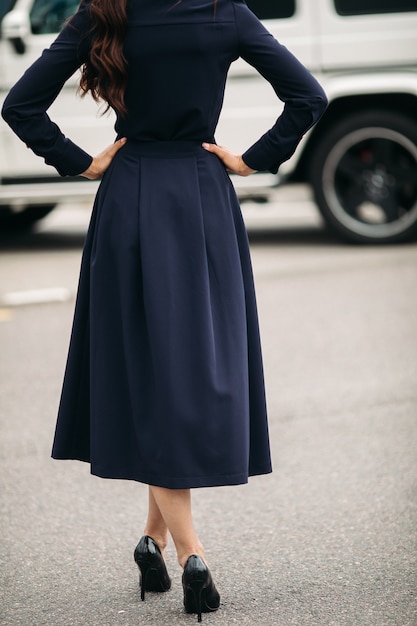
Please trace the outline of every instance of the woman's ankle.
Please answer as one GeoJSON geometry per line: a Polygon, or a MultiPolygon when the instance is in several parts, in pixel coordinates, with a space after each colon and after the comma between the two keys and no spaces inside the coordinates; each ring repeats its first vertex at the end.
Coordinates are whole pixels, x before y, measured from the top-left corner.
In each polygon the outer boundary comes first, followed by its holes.
{"type": "Polygon", "coordinates": [[[202,560],[206,563],[204,551],[204,548],[201,543],[198,543],[193,546],[190,545],[179,550],[177,550],[177,556],[178,562],[183,569],[188,559],[191,555],[195,555],[200,556],[202,560]]]}

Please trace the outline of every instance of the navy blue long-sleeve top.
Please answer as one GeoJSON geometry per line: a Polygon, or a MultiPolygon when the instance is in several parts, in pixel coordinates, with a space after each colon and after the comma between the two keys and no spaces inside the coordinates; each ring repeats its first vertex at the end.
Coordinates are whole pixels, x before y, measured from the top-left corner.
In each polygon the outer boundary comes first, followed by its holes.
{"type": "MultiPolygon", "coordinates": [[[[277,171],[280,164],[291,156],[303,135],[319,119],[326,107],[327,99],[320,85],[298,60],[267,31],[242,0],[218,0],[215,7],[213,0],[127,0],[128,26],[124,49],[128,65],[128,80],[125,97],[128,113],[125,119],[116,114],[115,128],[117,135],[138,141],[179,140],[213,141],[222,105],[227,72],[231,63],[240,56],[254,67],[271,84],[277,95],[286,105],[272,128],[244,153],[243,158],[247,165],[256,170],[277,171]]],[[[18,136],[37,154],[41,156],[62,175],[78,175],[89,167],[93,158],[63,134],[47,114],[48,109],[58,95],[65,82],[88,58],[91,43],[89,11],[89,0],[83,0],[77,13],[64,28],[55,41],[29,69],[11,90],[4,103],[2,115],[18,136]]]]}

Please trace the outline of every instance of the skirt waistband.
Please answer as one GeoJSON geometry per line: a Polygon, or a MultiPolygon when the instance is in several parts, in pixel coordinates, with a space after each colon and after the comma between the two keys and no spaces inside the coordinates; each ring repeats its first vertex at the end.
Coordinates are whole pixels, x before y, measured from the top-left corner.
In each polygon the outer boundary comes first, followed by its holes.
{"type": "Polygon", "coordinates": [[[125,153],[129,152],[131,154],[154,157],[165,156],[173,157],[178,156],[193,155],[202,150],[205,152],[202,146],[202,141],[194,140],[185,140],[153,141],[140,141],[128,138],[126,143],[122,150],[125,153]]]}

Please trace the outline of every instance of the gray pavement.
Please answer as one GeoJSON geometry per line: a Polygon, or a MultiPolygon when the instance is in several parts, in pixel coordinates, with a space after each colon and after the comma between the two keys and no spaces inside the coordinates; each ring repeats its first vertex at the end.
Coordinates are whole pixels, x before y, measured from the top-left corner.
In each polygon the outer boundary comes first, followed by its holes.
{"type": "MultiPolygon", "coordinates": [[[[247,207],[264,351],[274,469],[272,476],[255,478],[245,487],[196,490],[194,496],[196,522],[223,600],[219,612],[202,617],[206,625],[297,626],[417,626],[416,570],[417,493],[417,244],[387,247],[362,247],[342,245],[325,234],[308,199],[290,196],[285,210],[277,217],[274,207],[261,207],[258,223],[254,207],[247,207]],[[278,230],[265,232],[265,211],[278,230]]],[[[0,621],[1,626],[183,626],[196,623],[196,617],[183,614],[180,573],[171,544],[167,562],[174,584],[169,594],[149,594],[143,604],[138,593],[138,574],[131,554],[142,529],[146,508],[146,487],[132,482],[106,481],[90,476],[88,466],[82,463],[52,461],[49,456],[70,329],[82,240],[88,215],[83,206],[54,213],[34,236],[4,242],[0,251],[0,297],[14,291],[51,287],[66,288],[72,296],[66,301],[16,307],[0,306],[0,437],[1,524],[0,621]]]]}

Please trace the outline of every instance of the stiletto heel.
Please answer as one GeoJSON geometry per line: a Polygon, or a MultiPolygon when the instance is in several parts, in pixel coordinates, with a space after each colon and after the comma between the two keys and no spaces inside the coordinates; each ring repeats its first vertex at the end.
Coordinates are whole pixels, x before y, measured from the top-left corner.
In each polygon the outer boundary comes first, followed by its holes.
{"type": "Polygon", "coordinates": [[[144,601],[145,597],[145,593],[147,582],[148,572],[149,574],[150,569],[150,565],[146,563],[138,563],[138,566],[140,570],[140,582],[141,600],[144,601]]]}
{"type": "Polygon", "coordinates": [[[184,605],[186,613],[197,613],[198,622],[202,622],[202,613],[215,611],[219,608],[220,602],[220,596],[214,584],[209,570],[201,558],[196,555],[191,555],[188,559],[185,565],[182,580],[184,595],[184,605]]]}
{"type": "Polygon", "coordinates": [[[202,591],[204,584],[204,580],[196,580],[186,584],[186,594],[191,591],[193,597],[191,603],[189,598],[185,607],[187,612],[196,612],[198,617],[198,622],[202,622],[202,606],[201,599],[202,591]],[[187,605],[189,609],[191,608],[196,610],[187,610],[187,605]]]}
{"type": "Polygon", "coordinates": [[[140,580],[141,600],[144,601],[145,597],[145,591],[149,591],[164,592],[169,590],[171,586],[171,580],[168,574],[165,563],[159,548],[150,536],[143,536],[136,547],[134,553],[134,559],[140,571],[140,580]]]}

